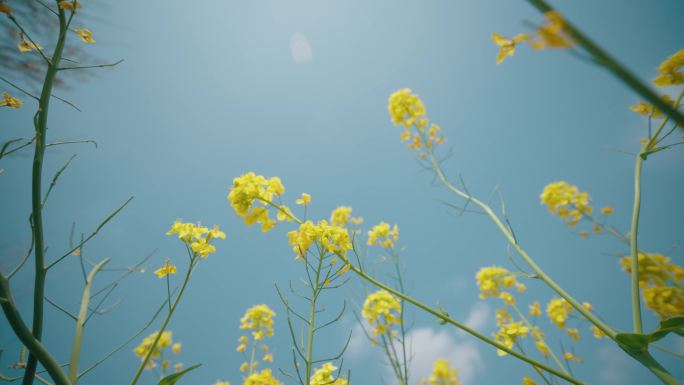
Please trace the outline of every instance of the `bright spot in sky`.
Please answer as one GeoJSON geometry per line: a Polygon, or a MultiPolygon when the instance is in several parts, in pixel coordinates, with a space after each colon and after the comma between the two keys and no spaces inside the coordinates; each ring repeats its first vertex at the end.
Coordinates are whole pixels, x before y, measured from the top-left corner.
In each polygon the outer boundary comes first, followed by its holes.
{"type": "Polygon", "coordinates": [[[313,57],[312,49],[308,39],[304,34],[300,32],[295,32],[292,36],[290,40],[290,46],[291,52],[293,59],[296,63],[304,63],[310,61],[313,57]]]}

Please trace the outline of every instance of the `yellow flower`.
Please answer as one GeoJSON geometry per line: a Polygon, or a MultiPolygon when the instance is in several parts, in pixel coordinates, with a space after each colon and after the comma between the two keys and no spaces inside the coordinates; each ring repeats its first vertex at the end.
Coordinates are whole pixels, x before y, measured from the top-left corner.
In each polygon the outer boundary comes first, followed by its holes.
{"type": "Polygon", "coordinates": [[[581,362],[581,359],[570,352],[565,352],[563,356],[564,360],[568,361],[572,361],[581,362]]]}
{"type": "MultiPolygon", "coordinates": [[[[495,340],[510,349],[512,349],[514,344],[518,338],[522,338],[526,336],[530,329],[521,322],[511,322],[501,326],[499,330],[495,335],[495,340]]],[[[500,357],[507,354],[504,350],[498,350],[497,353],[500,357]]]]}
{"type": "Polygon", "coordinates": [[[593,307],[589,302],[583,302],[582,305],[582,307],[586,310],[590,312],[592,311],[593,307]]]}
{"type": "Polygon", "coordinates": [[[241,353],[245,352],[246,348],[246,345],[245,344],[241,344],[237,346],[236,351],[240,353],[241,353]]]}
{"type": "Polygon", "coordinates": [[[525,34],[519,34],[512,38],[507,38],[497,33],[493,33],[492,38],[493,42],[500,47],[500,49],[496,60],[498,65],[505,60],[506,56],[511,56],[515,53],[516,45],[521,42],[528,40],[529,36],[525,34]]]}
{"type": "Polygon", "coordinates": [[[427,379],[423,378],[422,383],[424,385],[460,385],[460,382],[458,378],[458,373],[456,369],[452,368],[447,360],[439,359],[434,362],[433,366],[433,370],[431,374],[427,379]]]}
{"type": "Polygon", "coordinates": [[[368,295],[364,303],[362,311],[362,315],[373,328],[370,332],[374,335],[379,335],[388,333],[392,325],[401,323],[400,315],[402,311],[400,301],[386,290],[381,290],[368,295]]]}
{"type": "Polygon", "coordinates": [[[537,385],[537,383],[531,378],[527,376],[524,376],[522,380],[523,384],[524,385],[537,385]]]}
{"type": "Polygon", "coordinates": [[[183,363],[176,363],[174,366],[174,372],[180,372],[183,368],[183,363]]]}
{"type": "Polygon", "coordinates": [[[614,210],[612,207],[608,206],[601,208],[601,213],[605,215],[609,215],[613,214],[614,210]]]}
{"type": "Polygon", "coordinates": [[[566,328],[565,330],[568,335],[569,335],[574,342],[579,341],[580,337],[579,331],[578,329],[570,328],[566,328]]]}
{"type": "Polygon", "coordinates": [[[176,220],[169,231],[165,234],[170,235],[177,234],[179,239],[189,246],[193,252],[203,258],[207,258],[208,254],[216,252],[216,247],[209,243],[216,238],[225,239],[226,235],[215,226],[210,230],[199,223],[196,225],[192,223],[184,223],[179,220],[176,220]]]}
{"type": "Polygon", "coordinates": [[[512,321],[512,317],[508,312],[507,308],[500,308],[502,309],[497,309],[495,312],[496,316],[497,326],[501,326],[506,323],[512,321]]]}
{"type": "Polygon", "coordinates": [[[540,196],[541,203],[546,205],[549,211],[557,215],[561,218],[565,220],[569,227],[573,227],[578,223],[584,214],[591,214],[593,210],[589,203],[590,197],[587,192],[580,192],[577,186],[571,185],[563,181],[550,183],[546,185],[540,196]]]}
{"type": "Polygon", "coordinates": [[[22,37],[20,43],[18,44],[18,48],[20,52],[29,52],[33,50],[42,50],[43,48],[42,46],[38,44],[34,44],[33,42],[26,40],[22,37]]]}
{"type": "Polygon", "coordinates": [[[266,362],[273,362],[273,355],[272,353],[268,353],[263,356],[263,361],[266,362]]]}
{"type": "Polygon", "coordinates": [[[265,369],[258,373],[255,372],[251,374],[244,379],[243,385],[282,385],[282,383],[274,377],[270,369],[265,369]]]}
{"type": "Polygon", "coordinates": [[[150,370],[156,366],[154,359],[160,357],[164,349],[172,344],[172,331],[164,331],[159,338],[156,346],[152,349],[155,340],[160,333],[157,331],[144,338],[142,342],[134,349],[134,353],[143,360],[148,353],[150,354],[150,359],[145,369],[150,370]]]}
{"type": "Polygon", "coordinates": [[[388,108],[393,124],[398,125],[404,125],[407,129],[414,124],[418,118],[422,117],[426,114],[425,106],[418,96],[412,93],[410,89],[404,88],[392,94],[389,99],[388,108]]]}
{"type": "Polygon", "coordinates": [[[350,220],[351,224],[357,226],[363,224],[364,220],[364,218],[362,217],[352,217],[350,220]]]}
{"type": "Polygon", "coordinates": [[[569,314],[574,310],[570,304],[564,299],[560,298],[554,298],[548,303],[546,311],[550,321],[554,323],[557,327],[562,329],[564,328],[569,314]]]}
{"type": "Polygon", "coordinates": [[[319,368],[315,370],[310,379],[309,385],[347,385],[348,381],[343,378],[336,378],[333,374],[338,368],[331,363],[325,363],[319,368]]]}
{"type": "Polygon", "coordinates": [[[5,91],[2,95],[2,100],[0,100],[0,107],[6,107],[18,109],[22,106],[22,102],[18,99],[11,96],[10,95],[9,93],[5,91]]]}
{"type": "Polygon", "coordinates": [[[476,275],[477,284],[480,290],[480,298],[500,298],[510,304],[515,303],[514,297],[509,293],[503,290],[515,286],[520,290],[522,284],[518,283],[516,279],[509,271],[504,268],[496,266],[482,267],[476,275]]]}
{"type": "Polygon", "coordinates": [[[228,381],[220,380],[218,381],[213,385],[230,385],[230,383],[228,381]]]}
{"type": "Polygon", "coordinates": [[[323,220],[315,224],[311,221],[307,221],[301,224],[298,230],[288,232],[288,243],[293,247],[292,250],[297,254],[297,259],[304,258],[310,246],[316,241],[326,253],[338,253],[345,255],[352,247],[348,230],[342,227],[333,225],[329,225],[327,221],[323,220]]]}
{"type": "Polygon", "coordinates": [[[591,325],[590,328],[592,330],[594,338],[598,339],[602,338],[606,336],[597,326],[593,325],[591,325]]]}
{"type": "Polygon", "coordinates": [[[242,344],[246,344],[248,341],[248,337],[246,336],[241,336],[240,338],[239,336],[238,342],[242,344]]]}
{"type": "Polygon", "coordinates": [[[172,346],[172,352],[177,355],[180,354],[181,350],[181,343],[174,343],[172,346]]]}
{"type": "MultiPolygon", "coordinates": [[[[669,280],[678,283],[684,279],[684,268],[676,264],[670,262],[670,258],[656,253],[638,253],[639,284],[641,288],[645,288],[649,286],[665,286],[669,280]]],[[[631,256],[625,256],[619,260],[624,272],[631,273],[631,256]]]]}
{"type": "MultiPolygon", "coordinates": [[[[653,118],[658,118],[662,117],[662,112],[653,105],[641,101],[637,104],[629,107],[629,109],[642,115],[649,116],[653,118]]],[[[668,104],[674,106],[676,102],[668,95],[664,95],[660,98],[668,104]]]]}
{"type": "Polygon", "coordinates": [[[80,38],[83,42],[89,43],[93,43],[97,42],[93,39],[91,30],[85,29],[74,29],[73,31],[77,34],[78,34],[80,38]]]}
{"type": "Polygon", "coordinates": [[[276,313],[263,303],[262,305],[256,305],[248,309],[240,320],[240,329],[245,330],[253,330],[252,334],[255,340],[259,341],[264,338],[264,335],[271,337],[275,334],[273,328],[274,324],[273,317],[275,317],[276,313]]]}
{"type": "Polygon", "coordinates": [[[176,274],[177,270],[175,265],[169,263],[169,260],[167,259],[162,267],[156,270],[155,270],[154,274],[159,278],[162,278],[168,275],[171,275],[176,274]]]}
{"type": "Polygon", "coordinates": [[[529,306],[529,314],[532,316],[541,316],[541,309],[540,304],[538,301],[534,301],[532,305],[529,306]]]}
{"type": "Polygon", "coordinates": [[[243,362],[240,366],[239,369],[241,372],[246,372],[249,368],[249,364],[247,362],[243,362]]]}
{"type": "Polygon", "coordinates": [[[390,229],[390,225],[384,222],[380,222],[380,224],[374,226],[368,233],[368,245],[374,245],[379,246],[385,248],[394,248],[394,243],[398,241],[399,232],[398,227],[396,224],[390,229]]]}
{"type": "Polygon", "coordinates": [[[330,223],[335,226],[344,227],[350,219],[352,211],[352,208],[348,206],[341,206],[333,210],[330,217],[330,223]]]}
{"type": "Polygon", "coordinates": [[[63,0],[58,2],[58,8],[66,10],[72,12],[76,9],[80,9],[81,8],[81,4],[77,1],[73,1],[63,0]]]}
{"type": "Polygon", "coordinates": [[[0,2],[0,13],[3,13],[9,15],[11,14],[11,8],[6,4],[2,2],[0,2]]]}
{"type": "Polygon", "coordinates": [[[646,307],[652,310],[662,319],[666,319],[679,316],[684,316],[684,291],[681,287],[659,286],[650,287],[643,290],[643,296],[646,307]]]}
{"type": "Polygon", "coordinates": [[[162,366],[161,364],[163,370],[167,370],[170,366],[170,361],[168,359],[164,359],[162,362],[162,366]]]}
{"type": "Polygon", "coordinates": [[[574,45],[574,41],[570,34],[566,23],[562,16],[556,11],[552,11],[545,12],[545,20],[543,24],[539,26],[536,34],[537,40],[531,41],[531,45],[534,49],[557,48],[568,48],[574,45]]]}
{"type": "Polygon", "coordinates": [[[667,86],[681,85],[684,84],[684,73],[680,70],[684,65],[684,49],[681,49],[662,62],[658,68],[659,75],[653,80],[654,85],[662,87],[667,86]]]}
{"type": "Polygon", "coordinates": [[[269,218],[269,210],[270,205],[274,205],[273,200],[275,196],[279,197],[286,191],[279,177],[273,177],[268,179],[252,172],[248,172],[233,180],[233,186],[227,198],[238,216],[243,218],[245,223],[250,226],[256,223],[261,224],[262,231],[266,232],[272,229],[276,225],[276,221],[269,218]]]}
{"type": "Polygon", "coordinates": [[[301,198],[296,200],[295,203],[298,205],[308,205],[311,201],[311,195],[310,195],[306,193],[302,193],[301,196],[301,198]]]}

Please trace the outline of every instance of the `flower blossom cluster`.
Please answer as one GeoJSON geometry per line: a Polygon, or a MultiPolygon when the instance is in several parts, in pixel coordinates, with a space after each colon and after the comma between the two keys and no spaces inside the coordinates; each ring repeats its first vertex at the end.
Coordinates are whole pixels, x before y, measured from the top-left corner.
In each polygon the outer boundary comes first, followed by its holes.
{"type": "Polygon", "coordinates": [[[437,359],[433,364],[433,370],[431,374],[427,378],[423,378],[421,382],[422,385],[459,385],[461,384],[458,378],[458,373],[456,369],[451,367],[448,361],[443,359],[437,359]]]}
{"type": "Polygon", "coordinates": [[[430,123],[426,115],[426,111],[425,106],[421,99],[408,88],[404,88],[395,92],[390,96],[388,104],[388,110],[393,124],[399,126],[403,126],[404,130],[400,136],[402,141],[409,141],[408,147],[412,150],[426,148],[430,149],[436,144],[443,144],[444,138],[438,135],[441,129],[438,125],[430,123]],[[415,130],[410,130],[415,126],[415,130]]]}
{"type": "Polygon", "coordinates": [[[393,325],[397,325],[401,324],[401,314],[402,310],[400,301],[390,293],[384,290],[380,290],[368,295],[363,305],[362,311],[362,315],[373,328],[370,332],[376,336],[382,335],[388,333],[393,325]]]}
{"type": "Polygon", "coordinates": [[[580,192],[578,187],[563,181],[551,183],[545,186],[540,196],[541,203],[546,205],[549,211],[554,214],[565,220],[569,227],[574,227],[582,219],[583,215],[589,215],[594,211],[589,202],[591,198],[587,192],[580,192]]]}

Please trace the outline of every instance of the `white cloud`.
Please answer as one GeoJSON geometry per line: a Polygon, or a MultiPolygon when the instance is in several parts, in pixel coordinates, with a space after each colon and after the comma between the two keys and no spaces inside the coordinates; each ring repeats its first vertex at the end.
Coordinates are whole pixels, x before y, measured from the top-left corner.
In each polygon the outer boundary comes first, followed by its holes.
{"type": "MultiPolygon", "coordinates": [[[[488,324],[490,320],[489,317],[491,313],[491,307],[487,303],[483,302],[476,302],[471,308],[468,314],[468,316],[465,322],[465,325],[473,329],[478,331],[482,331],[488,324]]],[[[466,333],[464,332],[460,331],[462,333],[466,333]]]]}
{"type": "Polygon", "coordinates": [[[435,330],[431,328],[416,328],[406,336],[412,353],[410,367],[410,384],[419,384],[421,378],[426,377],[431,373],[434,361],[438,359],[447,359],[453,367],[457,368],[461,382],[466,385],[471,384],[476,373],[482,369],[484,365],[479,351],[472,341],[457,339],[450,333],[444,330],[435,330]]]}
{"type": "Polygon", "coordinates": [[[352,336],[350,340],[345,353],[346,357],[353,358],[359,358],[364,355],[368,350],[370,343],[367,338],[361,325],[357,321],[352,328],[352,336]]]}
{"type": "Polygon", "coordinates": [[[291,52],[293,59],[296,63],[304,63],[312,60],[313,56],[311,45],[306,35],[300,32],[292,34],[290,41],[290,46],[291,52]]]}

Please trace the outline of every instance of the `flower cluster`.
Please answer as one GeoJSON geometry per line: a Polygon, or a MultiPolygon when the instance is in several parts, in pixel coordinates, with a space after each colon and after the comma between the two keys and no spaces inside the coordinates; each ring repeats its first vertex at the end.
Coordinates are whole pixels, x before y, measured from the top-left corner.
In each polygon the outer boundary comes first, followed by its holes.
{"type": "Polygon", "coordinates": [[[684,72],[682,72],[682,67],[684,67],[684,49],[681,49],[662,62],[657,69],[659,74],[653,81],[654,85],[662,87],[669,86],[684,85],[684,72]]]}
{"type": "Polygon", "coordinates": [[[386,290],[381,290],[368,295],[364,303],[362,310],[362,315],[373,328],[371,332],[376,336],[388,333],[392,325],[401,323],[401,314],[402,310],[400,301],[386,290]]]}
{"type": "Polygon", "coordinates": [[[7,91],[6,91],[2,93],[2,99],[0,99],[0,107],[19,108],[21,107],[21,100],[11,96],[10,95],[7,91]]]}
{"type": "Polygon", "coordinates": [[[517,282],[515,276],[506,269],[498,266],[482,267],[476,275],[477,284],[480,290],[480,298],[502,298],[506,303],[513,304],[515,303],[515,298],[508,292],[504,290],[515,286],[520,293],[526,290],[524,284],[517,282]]]}
{"type": "Polygon", "coordinates": [[[257,341],[262,340],[265,336],[272,337],[274,333],[273,327],[274,323],[273,318],[276,315],[274,311],[270,309],[267,305],[264,304],[260,305],[256,305],[248,309],[240,320],[240,329],[245,330],[252,330],[252,336],[257,341]]]}
{"type": "Polygon", "coordinates": [[[368,233],[368,239],[367,244],[373,246],[373,245],[382,247],[383,248],[393,248],[395,243],[398,241],[399,231],[398,226],[395,224],[392,228],[388,223],[382,222],[379,224],[374,226],[368,233]]]}
{"type": "Polygon", "coordinates": [[[409,141],[408,147],[412,150],[426,147],[431,148],[436,144],[443,144],[444,138],[438,135],[441,128],[435,124],[431,124],[426,116],[426,109],[421,99],[408,88],[404,88],[393,93],[389,98],[388,109],[393,124],[399,126],[403,126],[404,130],[400,136],[402,141],[409,141]],[[415,127],[415,132],[410,131],[412,127],[415,127]]]}
{"type": "Polygon", "coordinates": [[[423,378],[421,382],[422,385],[459,385],[458,373],[456,369],[452,368],[447,360],[439,359],[434,362],[433,366],[433,370],[428,378],[423,378]]]}
{"type": "MultiPolygon", "coordinates": [[[[135,355],[144,360],[148,353],[150,357],[145,367],[146,370],[150,370],[157,366],[156,359],[162,357],[164,352],[167,347],[171,346],[172,353],[176,355],[180,354],[181,348],[181,343],[173,343],[171,330],[162,332],[157,343],[153,349],[154,342],[160,333],[157,331],[144,338],[143,340],[134,350],[135,355]]],[[[167,359],[162,359],[162,368],[165,372],[170,366],[170,361],[167,359]]],[[[175,371],[179,371],[182,367],[182,363],[179,363],[174,366],[175,371]]]]}
{"type": "Polygon", "coordinates": [[[551,322],[555,324],[559,328],[564,329],[566,325],[566,322],[570,313],[574,311],[573,307],[563,298],[554,298],[547,304],[546,312],[551,322]]]}
{"type": "Polygon", "coordinates": [[[535,49],[558,48],[571,48],[575,43],[571,35],[567,24],[563,17],[557,12],[552,10],[544,13],[544,21],[533,35],[519,34],[511,38],[507,38],[497,33],[493,33],[492,40],[499,48],[496,61],[499,65],[508,56],[512,56],[515,52],[516,46],[520,43],[527,42],[535,49]]]}
{"type": "Polygon", "coordinates": [[[589,205],[590,197],[587,192],[580,192],[578,187],[562,181],[551,183],[545,186],[540,196],[541,203],[547,206],[549,211],[557,215],[564,220],[570,227],[574,227],[581,219],[584,214],[589,215],[593,212],[593,208],[589,205]]]}
{"type": "MultiPolygon", "coordinates": [[[[510,322],[501,326],[495,335],[495,340],[510,349],[512,349],[514,344],[518,338],[522,338],[526,337],[530,330],[529,326],[525,326],[522,322],[510,322]]],[[[505,351],[499,349],[497,352],[498,356],[503,356],[507,354],[505,351]]]]}
{"type": "Polygon", "coordinates": [[[260,372],[256,372],[249,375],[244,379],[243,385],[282,385],[282,383],[275,377],[270,369],[265,369],[260,372]]]}
{"type": "MultiPolygon", "coordinates": [[[[270,218],[268,209],[270,205],[274,205],[273,200],[275,196],[281,197],[285,190],[279,177],[273,177],[268,179],[252,172],[248,172],[233,180],[233,186],[227,198],[238,216],[242,217],[247,225],[251,226],[256,223],[261,224],[261,228],[263,232],[269,231],[276,225],[276,221],[270,218]]],[[[289,219],[286,214],[279,210],[278,213],[278,220],[284,220],[289,219]]]]}
{"type": "MultiPolygon", "coordinates": [[[[684,268],[676,264],[672,263],[670,258],[656,253],[638,253],[638,264],[639,286],[643,289],[642,293],[645,305],[663,319],[684,315],[684,290],[681,285],[684,278],[684,268]]],[[[631,273],[631,257],[627,256],[619,260],[625,272],[631,273]]]]}
{"type": "MultiPolygon", "coordinates": [[[[629,109],[641,115],[648,116],[652,118],[658,118],[662,117],[662,112],[653,105],[651,104],[640,101],[635,105],[630,106],[629,109]]],[[[660,98],[668,104],[675,106],[675,101],[668,95],[664,95],[660,98]]]]}
{"type": "Polygon", "coordinates": [[[315,370],[310,379],[309,385],[347,385],[348,383],[347,379],[343,378],[335,378],[333,374],[338,368],[331,363],[325,363],[319,368],[315,370]]]}
{"type": "Polygon", "coordinates": [[[326,220],[322,220],[315,224],[311,221],[307,221],[301,224],[298,230],[291,231],[287,234],[289,244],[293,247],[292,249],[296,254],[298,259],[304,258],[311,245],[316,242],[320,245],[323,251],[330,253],[337,253],[345,255],[352,247],[348,230],[346,228],[330,224],[326,220]]]}
{"type": "Polygon", "coordinates": [[[215,246],[211,245],[210,242],[216,238],[225,239],[225,233],[219,230],[218,226],[215,226],[211,229],[204,227],[199,223],[196,225],[192,223],[185,223],[179,220],[176,220],[169,231],[165,234],[170,235],[177,234],[179,239],[188,245],[192,251],[202,258],[206,259],[210,253],[214,253],[216,250],[215,246]]]}

